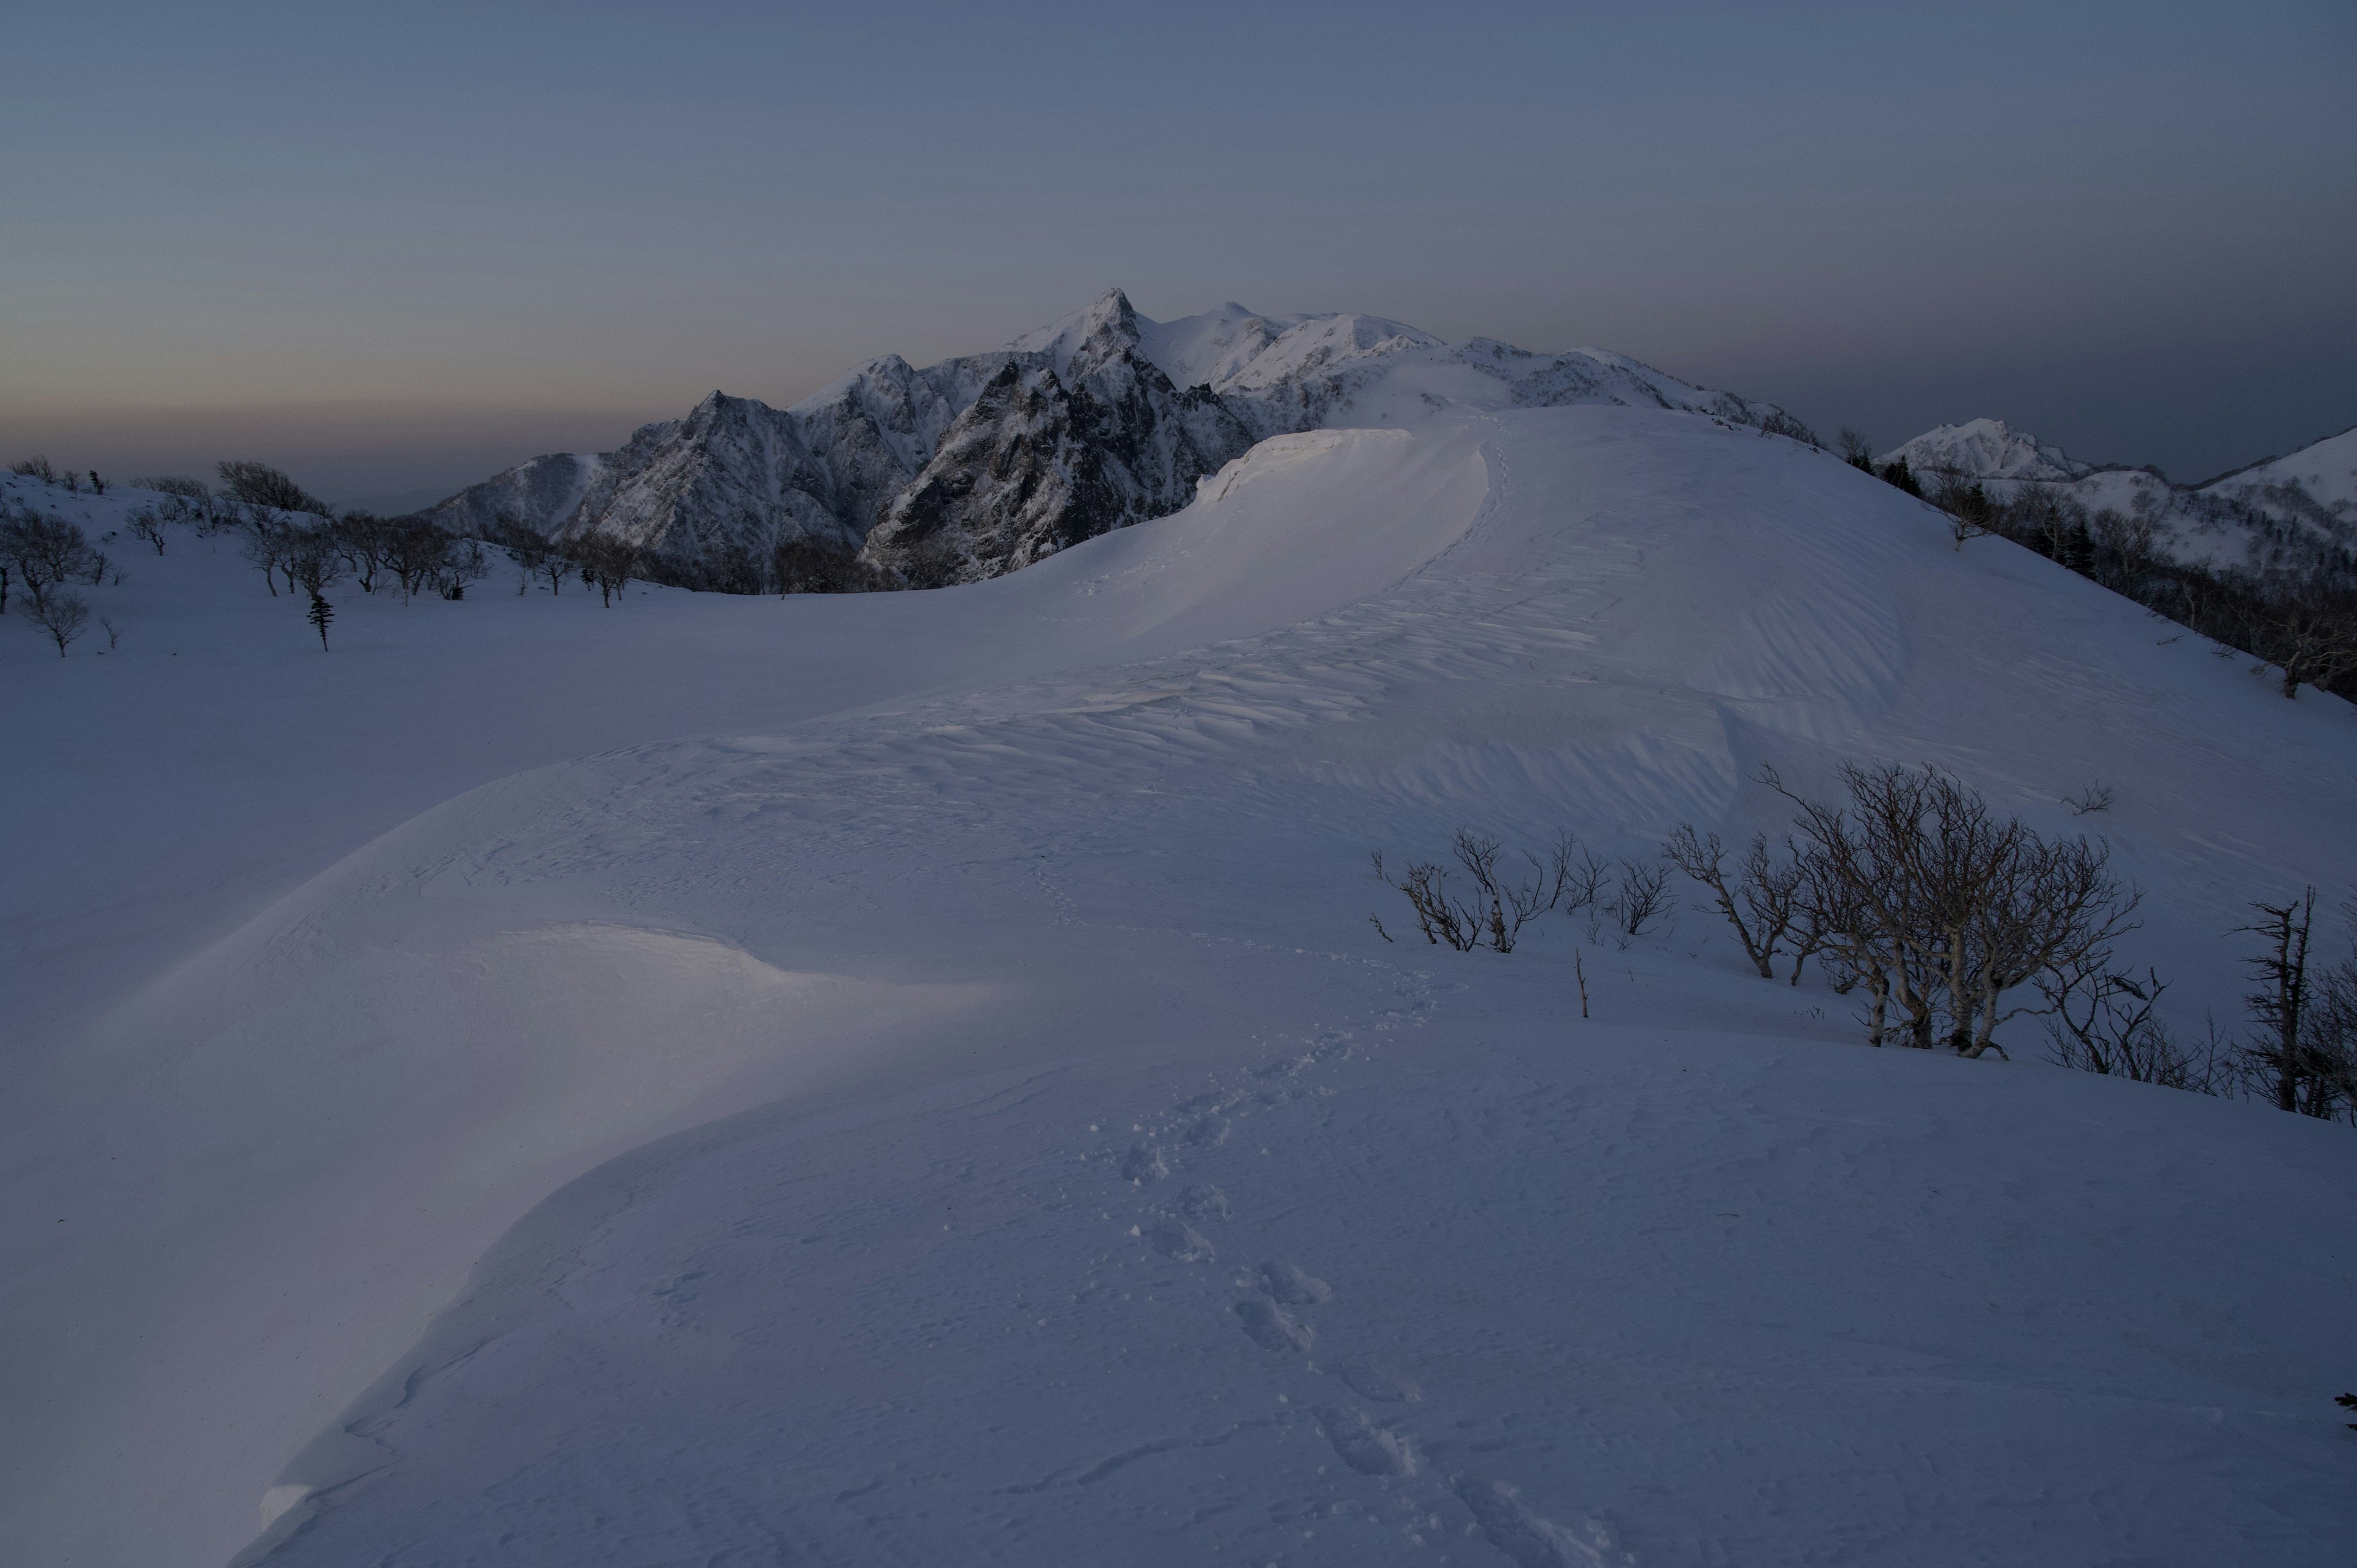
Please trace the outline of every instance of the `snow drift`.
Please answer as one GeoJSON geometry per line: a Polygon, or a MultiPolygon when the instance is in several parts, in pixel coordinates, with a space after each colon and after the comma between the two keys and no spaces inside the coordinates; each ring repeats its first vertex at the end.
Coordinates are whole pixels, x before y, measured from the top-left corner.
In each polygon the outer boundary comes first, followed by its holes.
{"type": "MultiPolygon", "coordinates": [[[[1568,923],[1501,959],[1384,944],[1365,852],[1427,849],[1462,822],[1529,843],[1566,825],[1607,853],[1641,853],[1680,820],[1737,834],[1781,821],[1757,767],[1819,789],[1847,758],[1942,763],[2041,829],[2083,827],[2062,802],[2098,779],[2118,787],[2101,828],[2148,897],[2132,953],[2226,1016],[2239,984],[2219,935],[2245,897],[2357,880],[2349,822],[2357,726],[2337,699],[2283,701],[2093,585],[1994,539],[1957,551],[1923,507],[1824,453],[1703,411],[1585,404],[1277,435],[1207,473],[1180,513],[1073,545],[1018,574],[934,594],[756,600],[635,593],[626,607],[495,596],[358,623],[350,654],[319,655],[291,612],[165,616],[150,652],[43,664],[10,649],[14,730],[82,737],[23,779],[19,952],[29,972],[53,918],[109,976],[92,997],[41,989],[9,1136],[7,1514],[45,1563],[634,1563],[682,1560],[1956,1563],[1996,1560],[2340,1563],[2357,1534],[2357,1462],[2328,1402],[2357,1371],[2336,1324],[2355,1272],[2347,1129],[2041,1068],[1862,1049],[1841,997],[1749,977],[1706,921],[1585,957],[1596,1016],[1577,1016],[1568,923]],[[195,799],[161,862],[108,848],[178,790],[195,799]],[[463,636],[562,650],[517,667],[440,646],[463,636]],[[280,769],[222,736],[303,736],[280,769]]],[[[1160,351],[1249,367],[1254,329],[1229,323],[1160,351]]],[[[145,566],[159,585],[213,569],[197,547],[145,566]]]]}

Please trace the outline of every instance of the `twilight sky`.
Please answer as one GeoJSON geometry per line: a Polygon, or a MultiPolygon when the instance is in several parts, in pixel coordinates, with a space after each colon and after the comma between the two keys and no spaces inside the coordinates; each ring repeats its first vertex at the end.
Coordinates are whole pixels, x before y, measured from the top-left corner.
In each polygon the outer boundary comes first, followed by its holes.
{"type": "Polygon", "coordinates": [[[887,350],[919,362],[993,347],[1118,285],[1161,319],[1236,299],[1263,311],[1354,309],[1540,349],[1602,346],[1893,444],[1936,423],[1994,413],[2098,461],[2151,462],[2190,480],[2357,424],[2357,8],[2347,1],[1928,5],[1406,4],[976,5],[84,4],[12,15],[0,114],[0,459],[33,451],[114,477],[257,456],[340,501],[423,501],[543,450],[606,448],[716,387],[784,404],[887,350]]]}

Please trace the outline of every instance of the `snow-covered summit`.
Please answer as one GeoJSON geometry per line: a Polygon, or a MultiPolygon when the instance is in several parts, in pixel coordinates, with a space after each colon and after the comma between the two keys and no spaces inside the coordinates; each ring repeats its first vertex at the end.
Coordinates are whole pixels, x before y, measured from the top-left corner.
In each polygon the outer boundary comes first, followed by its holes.
{"type": "Polygon", "coordinates": [[[716,393],[683,420],[646,425],[618,453],[537,457],[438,504],[429,513],[465,532],[488,532],[511,517],[559,539],[608,534],[644,547],[670,579],[705,586],[759,585],[779,546],[802,541],[863,556],[883,578],[913,586],[976,580],[1014,569],[1107,530],[1169,513],[1190,499],[1195,482],[1266,435],[1334,426],[1405,426],[1467,412],[1592,403],[1681,409],[1754,426],[1775,420],[1773,406],[1695,386],[1622,356],[1584,351],[1541,355],[1480,338],[1454,345],[1400,323],[1361,314],[1263,316],[1237,304],[1164,323],[1140,315],[1120,289],[1110,289],[1084,309],[1018,338],[1006,349],[916,368],[896,355],[869,361],[787,410],[716,393]]]}
{"type": "Polygon", "coordinates": [[[1946,475],[1976,484],[2001,501],[2032,489],[2066,499],[2097,519],[2108,512],[2148,536],[2160,552],[2183,563],[2267,575],[2308,570],[2357,547],[2357,428],[2196,487],[2172,483],[2158,468],[2089,464],[1998,419],[1982,418],[1926,432],[1883,455],[1881,464],[1901,460],[1928,482],[1946,475]]]}
{"type": "Polygon", "coordinates": [[[2070,457],[2061,447],[2044,442],[1997,419],[1982,417],[1961,424],[1944,424],[1915,437],[1880,457],[1882,464],[1902,461],[1918,473],[1952,470],[1969,478],[1984,479],[2067,481],[2092,472],[2093,466],[2070,457]]]}

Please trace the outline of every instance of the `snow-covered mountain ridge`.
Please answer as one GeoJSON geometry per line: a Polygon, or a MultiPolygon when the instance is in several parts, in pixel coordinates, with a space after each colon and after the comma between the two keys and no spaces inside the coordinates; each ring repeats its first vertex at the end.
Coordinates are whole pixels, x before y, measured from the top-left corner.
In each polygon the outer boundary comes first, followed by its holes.
{"type": "Polygon", "coordinates": [[[786,410],[716,392],[683,420],[644,426],[618,452],[539,456],[432,507],[426,514],[461,532],[490,535],[508,518],[562,541],[605,534],[641,547],[667,578],[700,586],[762,588],[778,546],[800,541],[863,558],[882,581],[915,587],[979,580],[1029,564],[1089,537],[1178,510],[1200,480],[1267,435],[1337,424],[1410,426],[1449,413],[1595,403],[1694,410],[1748,425],[1777,419],[1773,406],[1694,386],[1622,356],[1589,351],[1540,355],[1480,338],[1455,346],[1401,324],[1356,314],[1265,317],[1232,303],[1201,316],[1156,323],[1114,289],[1080,313],[1020,337],[1006,349],[915,369],[895,355],[870,362],[786,410]]]}
{"type": "Polygon", "coordinates": [[[2356,882],[2357,720],[2337,697],[2274,698],[2244,669],[2054,563],[1990,540],[1958,547],[1927,508],[1823,451],[1661,409],[1587,405],[1278,435],[1231,462],[1178,514],[1082,542],[1019,573],[935,593],[747,598],[636,585],[619,607],[500,573],[456,602],[340,590],[332,655],[222,534],[175,527],[163,556],[102,538],[145,498],[6,489],[89,527],[127,571],[85,591],[122,643],[0,639],[0,730],[32,738],[0,773],[0,1024],[16,1064],[0,1108],[0,1505],[16,1557],[48,1565],[586,1568],[777,1562],[1556,1568],[1937,1568],[2042,1562],[2345,1568],[2357,1530],[2357,1451],[2330,1400],[2357,1379],[2339,1316],[2357,1283],[2348,1128],[2042,1065],[2032,1019],[2007,1025],[2011,1063],[1865,1047],[1849,993],[1759,979],[1707,910],[1620,945],[1549,915],[1510,956],[1383,941],[1367,853],[1436,854],[1465,824],[1526,846],[1569,826],[1603,857],[1644,856],[1681,821],[1743,843],[1790,820],[1759,768],[1823,794],[1845,761],[1937,762],[2042,833],[2100,832],[2146,897],[2120,961],[2160,971],[2178,1027],[2240,1019],[2244,899],[2356,882]]]}
{"type": "Polygon", "coordinates": [[[1920,478],[1953,474],[2004,499],[2032,487],[2072,498],[2092,511],[2112,510],[2149,521],[2166,552],[2185,563],[2266,574],[2301,566],[2317,551],[2357,550],[2357,428],[2320,440],[2283,457],[2268,459],[2197,485],[2176,485],[2157,468],[2090,465],[1997,419],[1982,418],[1925,432],[1880,456],[1878,464],[1902,462],[1920,478]]]}

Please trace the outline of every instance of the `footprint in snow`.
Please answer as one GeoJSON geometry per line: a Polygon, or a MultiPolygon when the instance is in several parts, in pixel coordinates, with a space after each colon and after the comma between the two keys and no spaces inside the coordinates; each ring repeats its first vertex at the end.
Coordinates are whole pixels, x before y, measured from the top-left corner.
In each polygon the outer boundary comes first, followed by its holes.
{"type": "Polygon", "coordinates": [[[1237,1302],[1232,1308],[1249,1337],[1265,1348],[1274,1351],[1307,1352],[1313,1339],[1312,1330],[1270,1302],[1256,1300],[1237,1302]]]}
{"type": "Polygon", "coordinates": [[[1215,1147],[1225,1142],[1229,1134],[1231,1125],[1227,1117],[1211,1112],[1201,1117],[1191,1125],[1184,1135],[1184,1140],[1189,1146],[1205,1147],[1215,1147]]]}
{"type": "Polygon", "coordinates": [[[1332,1290],[1325,1282],[1306,1273],[1292,1263],[1270,1261],[1259,1265],[1260,1288],[1276,1303],[1297,1305],[1320,1305],[1331,1300],[1332,1290]]]}
{"type": "Polygon", "coordinates": [[[1229,1206],[1222,1190],[1215,1186],[1197,1185],[1187,1187],[1180,1196],[1178,1206],[1180,1211],[1187,1219],[1198,1220],[1225,1219],[1230,1217],[1229,1206]]]}
{"type": "Polygon", "coordinates": [[[1121,1174],[1126,1179],[1142,1184],[1159,1179],[1169,1173],[1157,1146],[1146,1143],[1139,1143],[1132,1146],[1121,1167],[1121,1174]]]}
{"type": "Polygon", "coordinates": [[[1420,1386],[1412,1380],[1396,1376],[1376,1366],[1366,1363],[1350,1363],[1330,1369],[1348,1386],[1361,1397],[1379,1402],[1413,1402],[1421,1401],[1420,1386]]]}
{"type": "Polygon", "coordinates": [[[1167,1218],[1157,1222],[1147,1233],[1147,1239],[1156,1251],[1166,1257],[1183,1262],[1211,1262],[1216,1260],[1215,1249],[1208,1240],[1179,1219],[1167,1218]]]}
{"type": "Polygon", "coordinates": [[[1458,1476],[1451,1484],[1470,1510],[1485,1539],[1521,1568],[1628,1568],[1633,1560],[1617,1550],[1608,1530],[1592,1520],[1576,1531],[1534,1512],[1520,1500],[1519,1489],[1504,1482],[1458,1476]]]}
{"type": "Polygon", "coordinates": [[[1363,1412],[1346,1406],[1319,1407],[1315,1413],[1323,1432],[1338,1454],[1350,1467],[1362,1475],[1405,1477],[1415,1475],[1417,1462],[1407,1439],[1375,1423],[1363,1412]]]}

